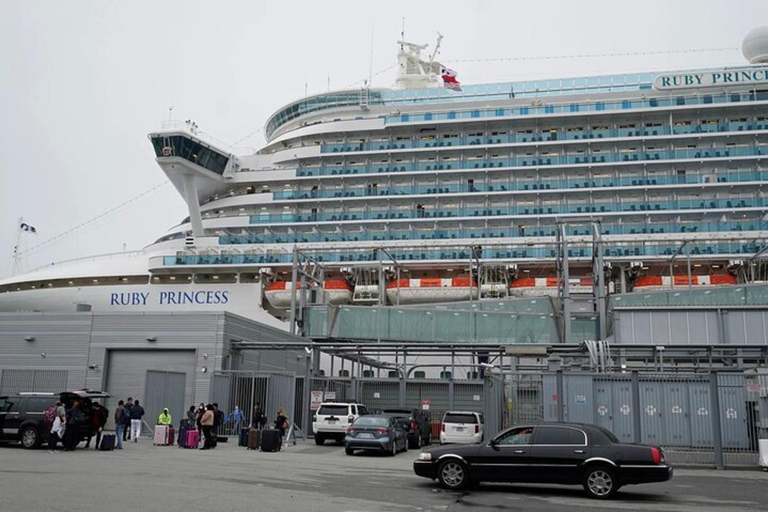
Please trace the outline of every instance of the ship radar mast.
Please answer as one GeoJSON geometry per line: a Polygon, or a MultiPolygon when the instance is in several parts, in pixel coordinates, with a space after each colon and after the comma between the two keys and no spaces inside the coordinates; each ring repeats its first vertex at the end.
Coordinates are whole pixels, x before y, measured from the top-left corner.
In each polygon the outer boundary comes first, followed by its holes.
{"type": "Polygon", "coordinates": [[[417,44],[406,41],[404,37],[404,33],[401,33],[402,38],[398,42],[400,49],[398,53],[398,71],[395,83],[395,87],[401,89],[418,89],[433,86],[437,84],[443,68],[442,64],[434,60],[438,52],[443,36],[439,32],[435,48],[431,55],[425,59],[421,57],[421,51],[426,50],[429,44],[417,44]]]}

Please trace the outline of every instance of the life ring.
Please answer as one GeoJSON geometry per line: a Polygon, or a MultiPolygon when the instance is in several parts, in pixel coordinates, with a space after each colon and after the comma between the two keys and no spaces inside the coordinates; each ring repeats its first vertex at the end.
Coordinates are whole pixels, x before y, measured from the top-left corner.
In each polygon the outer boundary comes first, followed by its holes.
{"type": "Polygon", "coordinates": [[[172,152],[172,148],[168,146],[166,146],[162,148],[162,152],[163,156],[171,156],[172,152]]]}

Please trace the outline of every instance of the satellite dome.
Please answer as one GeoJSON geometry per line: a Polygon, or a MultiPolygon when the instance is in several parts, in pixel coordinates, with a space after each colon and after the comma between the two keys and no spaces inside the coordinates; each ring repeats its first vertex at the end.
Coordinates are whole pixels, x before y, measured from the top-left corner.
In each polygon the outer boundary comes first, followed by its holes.
{"type": "Polygon", "coordinates": [[[753,29],[749,32],[744,39],[742,45],[742,52],[745,58],[752,64],[757,64],[768,63],[768,26],[764,26],[753,29]]]}

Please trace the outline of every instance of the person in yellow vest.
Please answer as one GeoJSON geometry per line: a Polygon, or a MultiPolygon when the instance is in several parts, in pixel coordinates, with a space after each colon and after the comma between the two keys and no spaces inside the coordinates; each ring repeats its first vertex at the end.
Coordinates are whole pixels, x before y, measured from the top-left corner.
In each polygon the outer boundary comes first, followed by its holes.
{"type": "Polygon", "coordinates": [[[172,419],[168,408],[164,408],[162,413],[159,416],[157,422],[158,425],[163,425],[170,426],[172,423],[172,419]]]}

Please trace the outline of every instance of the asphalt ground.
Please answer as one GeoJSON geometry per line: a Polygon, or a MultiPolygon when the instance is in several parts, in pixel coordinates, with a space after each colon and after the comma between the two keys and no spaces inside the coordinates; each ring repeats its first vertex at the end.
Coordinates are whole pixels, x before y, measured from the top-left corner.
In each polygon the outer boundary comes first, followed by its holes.
{"type": "Polygon", "coordinates": [[[205,451],[153,446],[150,439],[143,439],[121,451],[99,452],[89,449],[49,454],[45,448],[29,451],[13,445],[0,445],[0,512],[67,510],[73,512],[135,511],[157,512],[288,511],[339,512],[362,511],[484,511],[636,510],[709,512],[736,511],[763,511],[768,509],[768,473],[760,471],[728,471],[677,469],[670,482],[624,487],[614,500],[602,501],[585,498],[580,487],[529,485],[484,484],[465,492],[447,492],[431,481],[414,475],[411,464],[417,453],[413,449],[394,458],[376,454],[345,455],[341,445],[316,446],[311,440],[288,446],[278,453],[264,453],[237,447],[236,443],[220,443],[218,449],[205,451]]]}

